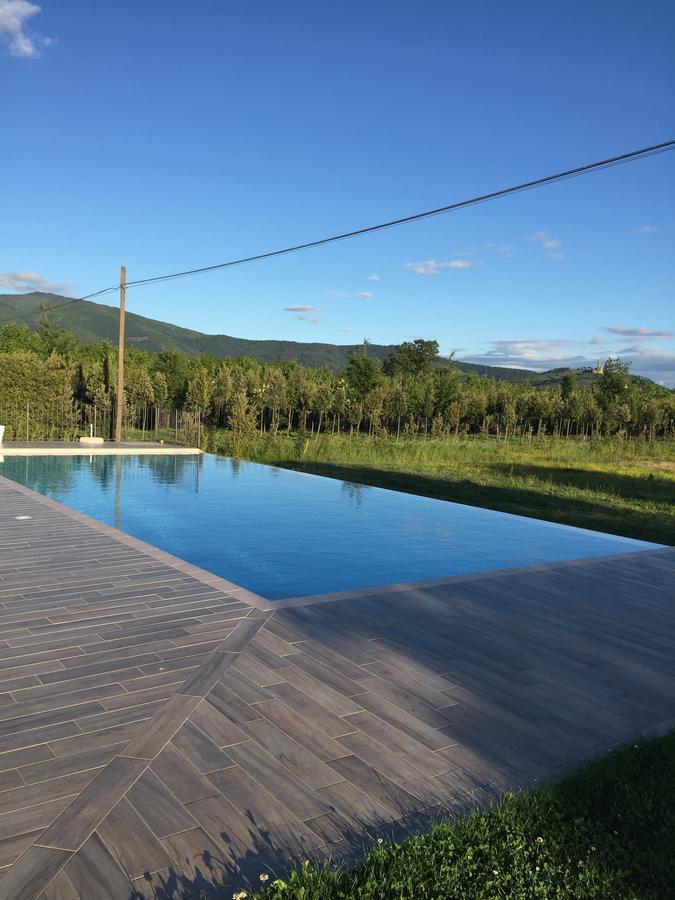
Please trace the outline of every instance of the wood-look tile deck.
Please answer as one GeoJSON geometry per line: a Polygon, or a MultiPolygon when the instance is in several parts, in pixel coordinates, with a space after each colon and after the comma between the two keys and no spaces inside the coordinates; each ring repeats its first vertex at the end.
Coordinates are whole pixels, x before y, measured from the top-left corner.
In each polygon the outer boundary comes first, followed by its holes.
{"type": "Polygon", "coordinates": [[[271,607],[249,593],[196,570],[0,478],[0,895],[4,900],[181,897],[214,881],[239,889],[265,871],[280,871],[297,858],[351,860],[370,836],[403,834],[444,813],[456,814],[514,788],[532,784],[635,734],[666,729],[675,716],[675,549],[385,591],[320,603],[271,607]]]}

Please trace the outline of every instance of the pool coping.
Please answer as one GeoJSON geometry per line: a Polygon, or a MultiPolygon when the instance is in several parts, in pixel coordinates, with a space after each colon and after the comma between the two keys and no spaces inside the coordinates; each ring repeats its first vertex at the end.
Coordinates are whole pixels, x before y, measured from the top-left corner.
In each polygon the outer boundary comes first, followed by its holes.
{"type": "Polygon", "coordinates": [[[114,442],[106,442],[101,445],[88,445],[77,442],[27,442],[11,441],[0,444],[0,456],[17,456],[21,457],[40,456],[52,456],[67,457],[71,456],[136,455],[200,455],[204,452],[200,448],[150,442],[125,442],[118,444],[114,442]]]}
{"type": "Polygon", "coordinates": [[[236,594],[238,598],[263,612],[333,602],[357,600],[387,593],[413,591],[429,588],[468,583],[484,579],[495,579],[524,573],[543,572],[564,567],[576,567],[662,553],[669,545],[658,545],[650,549],[557,561],[526,566],[503,568],[407,582],[396,582],[387,584],[312,595],[292,597],[274,601],[253,592],[241,586],[102,522],[0,474],[0,484],[8,484],[19,492],[52,508],[60,510],[71,518],[146,554],[201,582],[221,590],[236,594]]]}
{"type": "Polygon", "coordinates": [[[651,549],[557,561],[526,566],[503,568],[431,579],[424,579],[411,582],[402,582],[337,592],[290,598],[279,601],[273,601],[275,608],[290,608],[335,601],[356,600],[387,593],[413,591],[429,588],[453,585],[535,572],[539,571],[543,572],[564,567],[575,567],[659,554],[668,549],[670,545],[660,545],[651,549]]]}
{"type": "Polygon", "coordinates": [[[58,510],[72,519],[86,525],[100,533],[114,538],[119,542],[138,550],[159,561],[164,563],[181,572],[191,576],[202,582],[231,593],[237,593],[237,598],[260,610],[268,611],[278,607],[271,601],[254,593],[243,587],[205,570],[139,539],[76,510],[69,506],[31,489],[0,474],[0,484],[8,485],[20,493],[50,508],[58,510]]]}

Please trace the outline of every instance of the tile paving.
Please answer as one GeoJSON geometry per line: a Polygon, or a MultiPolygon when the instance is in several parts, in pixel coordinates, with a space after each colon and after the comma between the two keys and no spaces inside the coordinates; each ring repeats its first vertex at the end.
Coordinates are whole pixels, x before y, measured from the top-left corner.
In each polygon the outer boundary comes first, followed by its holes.
{"type": "Polygon", "coordinates": [[[0,478],[0,896],[5,900],[182,897],[216,882],[237,889],[300,858],[354,860],[367,840],[383,834],[402,835],[443,814],[457,814],[511,789],[533,784],[636,734],[664,731],[675,717],[675,549],[363,592],[325,602],[271,603],[0,478]]]}

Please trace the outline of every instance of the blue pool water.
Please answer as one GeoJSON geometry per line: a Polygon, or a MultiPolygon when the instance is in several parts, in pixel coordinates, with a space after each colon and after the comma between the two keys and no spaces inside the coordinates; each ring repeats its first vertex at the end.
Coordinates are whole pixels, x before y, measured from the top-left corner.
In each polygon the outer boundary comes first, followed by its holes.
{"type": "Polygon", "coordinates": [[[152,456],[6,457],[0,464],[1,474],[272,600],[314,594],[654,548],[653,544],[507,514],[215,456],[152,456]]]}

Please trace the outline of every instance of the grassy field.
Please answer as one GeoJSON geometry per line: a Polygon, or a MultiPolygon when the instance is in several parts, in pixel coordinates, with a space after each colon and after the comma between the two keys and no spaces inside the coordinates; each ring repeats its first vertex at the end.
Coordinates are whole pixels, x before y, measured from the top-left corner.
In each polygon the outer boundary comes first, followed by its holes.
{"type": "Polygon", "coordinates": [[[498,442],[493,438],[469,437],[433,439],[403,439],[338,436],[270,435],[235,436],[222,430],[210,436],[208,449],[257,461],[343,479],[439,498],[666,544],[675,544],[675,443],[615,440],[518,439],[498,442]]]}
{"type": "MultiPolygon", "coordinates": [[[[305,864],[283,882],[271,874],[262,891],[239,895],[267,900],[348,900],[493,900],[498,897],[525,900],[668,900],[674,896],[675,874],[675,730],[664,736],[624,747],[592,762],[561,782],[538,791],[507,797],[497,806],[455,822],[440,823],[425,834],[397,844],[378,845],[354,871],[346,872],[333,868],[317,870],[305,864]]],[[[231,898],[231,889],[220,896],[231,898]]]]}

